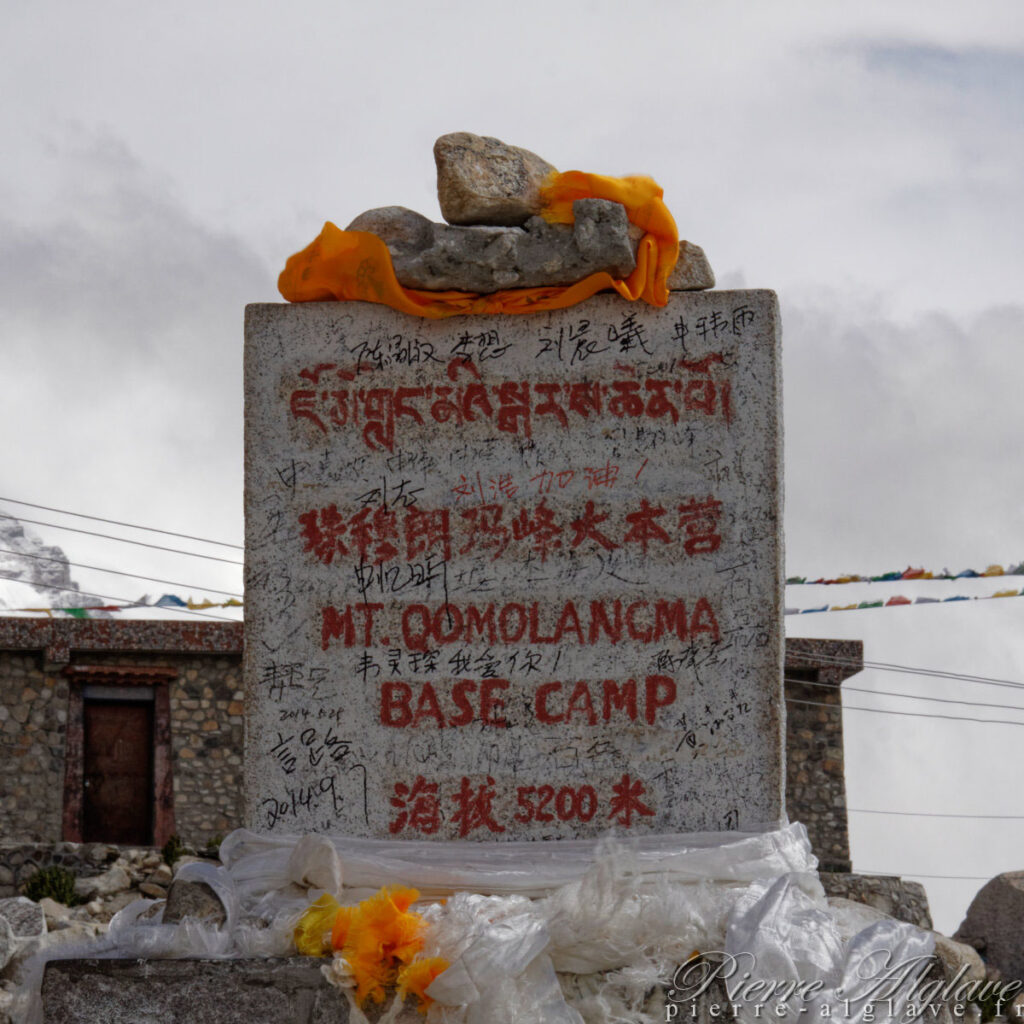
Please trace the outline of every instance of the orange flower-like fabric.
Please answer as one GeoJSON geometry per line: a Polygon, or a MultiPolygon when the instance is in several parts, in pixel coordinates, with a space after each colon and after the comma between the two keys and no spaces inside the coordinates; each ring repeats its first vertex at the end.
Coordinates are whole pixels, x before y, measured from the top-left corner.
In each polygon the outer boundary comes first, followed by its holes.
{"type": "Polygon", "coordinates": [[[361,1006],[368,998],[377,1003],[383,1003],[388,988],[397,985],[403,993],[409,991],[427,1001],[424,990],[434,978],[450,965],[440,957],[412,963],[422,948],[425,923],[421,917],[408,909],[420,894],[414,889],[395,886],[382,889],[373,896],[353,907],[342,907],[330,895],[324,895],[307,909],[295,930],[295,941],[299,952],[308,955],[323,955],[331,951],[340,952],[351,970],[356,984],[356,999],[361,1006]]]}
{"type": "Polygon", "coordinates": [[[397,977],[397,984],[400,995],[413,994],[419,999],[419,1010],[424,1013],[433,1001],[425,991],[433,981],[450,966],[449,962],[440,956],[417,960],[400,970],[397,977]]]}
{"type": "Polygon", "coordinates": [[[511,289],[484,295],[457,291],[435,292],[404,288],[396,278],[389,251],[382,240],[368,232],[344,231],[328,221],[312,244],[289,258],[278,280],[279,291],[287,301],[358,300],[380,303],[407,313],[433,319],[457,315],[537,312],[573,306],[601,290],[613,289],[628,300],[642,299],[652,305],[665,306],[668,298],[668,278],[678,257],[678,234],[674,220],[663,201],[663,191],[650,177],[638,176],[619,178],[572,171],[553,175],[542,189],[542,216],[553,223],[573,223],[572,202],[585,197],[617,201],[626,207],[628,219],[646,232],[638,247],[636,267],[626,280],[617,280],[605,272],[593,274],[570,286],[511,289]]]}

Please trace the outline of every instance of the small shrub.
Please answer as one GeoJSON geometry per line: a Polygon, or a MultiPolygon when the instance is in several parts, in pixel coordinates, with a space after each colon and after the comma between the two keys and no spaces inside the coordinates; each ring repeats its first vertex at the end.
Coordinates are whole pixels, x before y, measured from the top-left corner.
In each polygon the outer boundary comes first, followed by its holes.
{"type": "Polygon", "coordinates": [[[169,866],[173,867],[174,863],[181,857],[185,850],[184,846],[177,834],[172,834],[162,849],[162,855],[164,860],[169,866]]]}
{"type": "Polygon", "coordinates": [[[208,838],[203,854],[205,857],[215,858],[219,856],[219,849],[224,838],[222,834],[217,834],[208,838]]]}
{"type": "Polygon", "coordinates": [[[75,877],[69,870],[58,865],[54,865],[36,871],[23,886],[24,895],[36,902],[47,897],[69,907],[78,905],[81,901],[74,891],[75,877]]]}

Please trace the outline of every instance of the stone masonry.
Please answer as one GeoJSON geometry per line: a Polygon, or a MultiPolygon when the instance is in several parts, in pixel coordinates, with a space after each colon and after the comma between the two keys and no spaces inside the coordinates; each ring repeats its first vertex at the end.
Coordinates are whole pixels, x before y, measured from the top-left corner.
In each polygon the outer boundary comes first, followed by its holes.
{"type": "MultiPolygon", "coordinates": [[[[167,719],[164,735],[168,767],[163,834],[155,837],[159,846],[173,831],[190,844],[203,847],[214,835],[227,833],[240,822],[243,715],[241,679],[241,625],[61,620],[0,619],[0,760],[6,767],[0,787],[0,847],[82,838],[69,832],[68,801],[74,799],[74,772],[66,751],[81,750],[80,695],[76,741],[75,689],[90,681],[127,685],[159,683],[166,688],[167,719]]],[[[0,889],[9,884],[10,869],[0,848],[0,889]]]]}
{"type": "Polygon", "coordinates": [[[786,642],[785,687],[787,702],[787,752],[786,801],[790,819],[804,822],[823,871],[850,872],[851,866],[847,820],[843,734],[840,692],[842,682],[859,671],[863,661],[863,644],[858,641],[791,639],[786,642]]]}

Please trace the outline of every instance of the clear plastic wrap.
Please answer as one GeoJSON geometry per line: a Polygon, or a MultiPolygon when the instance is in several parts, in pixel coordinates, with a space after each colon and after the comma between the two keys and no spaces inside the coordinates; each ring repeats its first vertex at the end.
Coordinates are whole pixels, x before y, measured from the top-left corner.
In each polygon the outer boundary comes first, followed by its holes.
{"type": "MultiPolygon", "coordinates": [[[[554,889],[583,877],[605,840],[515,841],[489,844],[460,841],[375,840],[330,836],[342,864],[345,888],[373,890],[389,884],[413,885],[426,897],[442,897],[458,891],[474,891],[482,894],[544,896],[554,889]]],[[[748,882],[789,872],[813,870],[817,865],[802,824],[794,823],[771,831],[675,834],[629,838],[624,841],[635,854],[638,875],[688,881],[748,882]]],[[[219,851],[245,902],[257,893],[282,890],[292,882],[287,865],[300,836],[270,836],[237,829],[224,840],[219,851]]]]}
{"type": "MultiPolygon", "coordinates": [[[[847,907],[830,908],[815,872],[816,863],[803,825],[793,824],[767,832],[676,835],[620,840],[494,843],[379,841],[332,836],[264,836],[238,829],[221,845],[222,868],[195,862],[178,871],[179,880],[207,883],[224,904],[227,920],[221,928],[193,919],[164,925],[159,905],[140,899],[114,916],[107,935],[74,955],[141,957],[217,957],[288,955],[298,917],[325,891],[349,906],[385,885],[411,886],[422,893],[416,909],[428,923],[422,956],[442,956],[451,965],[428,986],[430,1024],[650,1024],[665,1020],[665,1008],[652,995],[670,986],[678,968],[696,951],[755,957],[758,975],[777,981],[818,982],[812,1003],[790,994],[787,1009],[830,1007],[834,1015],[857,1021],[863,1011],[843,1004],[844,991],[885,949],[893,956],[927,955],[934,946],[931,934],[889,919],[864,927],[866,917],[847,907]]],[[[343,959],[325,963],[325,976],[350,999],[352,1024],[367,1019],[354,1001],[352,976],[343,959]]],[[[745,997],[736,1000],[741,1021],[763,1020],[770,1010],[745,997]]],[[[381,1020],[387,1024],[401,1011],[397,996],[381,1020]]]]}

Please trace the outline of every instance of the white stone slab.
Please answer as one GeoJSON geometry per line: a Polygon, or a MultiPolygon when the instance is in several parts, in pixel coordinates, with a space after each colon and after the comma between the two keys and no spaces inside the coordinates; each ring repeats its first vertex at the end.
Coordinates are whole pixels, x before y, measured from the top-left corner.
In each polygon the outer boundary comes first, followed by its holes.
{"type": "Polygon", "coordinates": [[[329,830],[369,837],[499,840],[701,830],[744,829],[779,820],[782,813],[782,612],[780,363],[777,301],[770,291],[675,293],[664,310],[603,295],[569,310],[533,315],[427,321],[361,302],[249,306],[246,318],[246,798],[248,826],[263,831],[329,830]]]}

